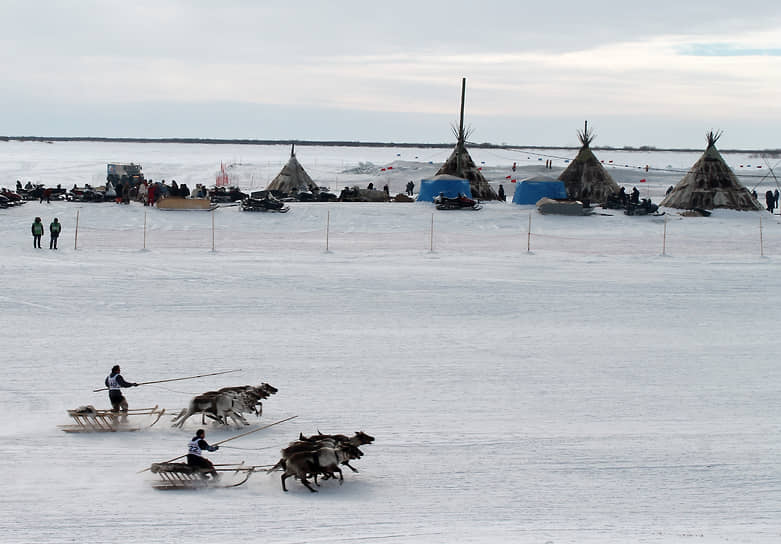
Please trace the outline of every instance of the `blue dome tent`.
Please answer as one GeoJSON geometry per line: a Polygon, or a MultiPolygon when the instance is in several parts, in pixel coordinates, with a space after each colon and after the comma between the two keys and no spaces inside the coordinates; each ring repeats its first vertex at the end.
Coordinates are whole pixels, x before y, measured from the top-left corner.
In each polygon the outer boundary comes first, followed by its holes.
{"type": "Polygon", "coordinates": [[[520,181],[517,186],[513,197],[512,202],[519,205],[536,204],[541,198],[545,197],[553,199],[567,199],[566,187],[564,182],[560,181],[544,176],[539,176],[525,179],[520,181]]]}
{"type": "Polygon", "coordinates": [[[424,179],[420,181],[420,187],[417,199],[418,202],[433,202],[434,198],[441,193],[450,198],[456,198],[460,194],[472,198],[469,180],[446,174],[437,175],[429,179],[424,179]]]}

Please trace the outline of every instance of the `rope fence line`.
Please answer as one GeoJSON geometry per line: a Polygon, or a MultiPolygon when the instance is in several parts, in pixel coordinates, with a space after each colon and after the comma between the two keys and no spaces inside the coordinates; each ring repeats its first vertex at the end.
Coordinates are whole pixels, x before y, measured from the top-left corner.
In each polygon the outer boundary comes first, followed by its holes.
{"type": "Polygon", "coordinates": [[[725,234],[723,229],[713,228],[707,231],[683,232],[669,226],[675,225],[667,220],[641,225],[636,232],[621,231],[621,235],[581,237],[550,231],[550,226],[536,226],[531,214],[519,215],[517,227],[503,226],[490,230],[454,230],[452,223],[443,229],[432,213],[430,225],[422,223],[415,229],[392,229],[382,232],[360,232],[333,228],[332,221],[324,230],[305,230],[278,232],[237,231],[229,226],[184,228],[138,229],[118,228],[114,229],[82,227],[74,232],[74,245],[77,250],[114,250],[165,251],[169,250],[204,251],[299,252],[303,251],[343,253],[381,251],[450,252],[460,254],[494,252],[504,253],[546,251],[577,254],[645,255],[659,253],[682,256],[717,255],[781,255],[781,236],[777,229],[768,229],[768,219],[757,221],[756,228],[743,222],[725,234]]]}

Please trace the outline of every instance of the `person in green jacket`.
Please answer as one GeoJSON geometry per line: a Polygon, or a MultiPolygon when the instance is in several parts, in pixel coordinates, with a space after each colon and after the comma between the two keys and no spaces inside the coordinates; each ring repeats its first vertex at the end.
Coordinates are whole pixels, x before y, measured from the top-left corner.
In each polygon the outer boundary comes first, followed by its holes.
{"type": "Polygon", "coordinates": [[[44,232],[44,226],[41,221],[41,217],[36,217],[33,224],[31,229],[34,240],[34,248],[40,248],[41,238],[44,232]]]}
{"type": "Polygon", "coordinates": [[[50,249],[57,249],[57,240],[59,235],[61,231],[61,223],[59,223],[58,218],[55,217],[53,221],[50,225],[50,249]]]}

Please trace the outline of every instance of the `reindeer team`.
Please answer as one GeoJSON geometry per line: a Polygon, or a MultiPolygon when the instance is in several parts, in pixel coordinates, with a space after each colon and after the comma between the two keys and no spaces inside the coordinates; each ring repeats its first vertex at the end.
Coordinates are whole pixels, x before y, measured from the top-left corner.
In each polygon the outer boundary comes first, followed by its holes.
{"type": "Polygon", "coordinates": [[[202,421],[204,424],[206,417],[226,425],[231,421],[238,425],[250,425],[242,413],[247,412],[253,413],[259,418],[262,413],[262,401],[277,392],[276,388],[266,383],[262,383],[258,386],[243,386],[227,387],[214,391],[210,391],[194,397],[187,408],[183,409],[173,420],[173,426],[181,428],[188,418],[198,413],[202,413],[202,421]]]}
{"type": "Polygon", "coordinates": [[[340,464],[348,467],[355,472],[359,472],[348,463],[354,459],[359,459],[364,455],[359,446],[372,443],[375,438],[359,430],[351,437],[339,434],[333,435],[320,433],[307,437],[300,435],[298,440],[292,442],[285,448],[281,450],[281,459],[267,473],[279,469],[284,470],[281,476],[282,490],[287,491],[285,480],[292,476],[301,481],[303,485],[312,492],[318,492],[310,484],[307,478],[312,477],[315,485],[319,485],[317,481],[318,475],[323,475],[324,479],[334,477],[338,472],[340,483],[344,480],[340,464]]]}

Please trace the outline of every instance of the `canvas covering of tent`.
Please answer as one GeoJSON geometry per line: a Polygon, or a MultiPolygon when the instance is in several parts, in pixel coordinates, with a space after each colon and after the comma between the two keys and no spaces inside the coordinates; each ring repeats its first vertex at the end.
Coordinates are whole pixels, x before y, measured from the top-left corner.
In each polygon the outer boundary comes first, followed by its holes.
{"type": "Polygon", "coordinates": [[[448,175],[469,181],[472,198],[476,198],[480,200],[494,200],[499,199],[497,195],[476,165],[467,150],[463,144],[457,144],[455,149],[446,161],[437,172],[436,175],[448,175]]]}
{"type": "Polygon", "coordinates": [[[578,136],[582,145],[576,157],[560,175],[557,179],[565,183],[569,199],[588,201],[594,203],[604,203],[609,195],[619,192],[620,188],[591,150],[590,145],[595,136],[589,129],[586,121],[583,132],[578,131],[578,136]]]}
{"type": "Polygon", "coordinates": [[[473,199],[469,180],[446,174],[440,174],[428,179],[424,179],[420,181],[420,186],[417,198],[417,202],[433,202],[435,197],[442,193],[449,198],[457,198],[460,194],[473,199]]]}
{"type": "Polygon", "coordinates": [[[711,131],[706,135],[708,145],[704,153],[672,190],[661,202],[660,206],[683,209],[704,209],[725,208],[745,211],[762,210],[763,208],[746,187],[741,184],[737,177],[724,160],[715,145],[722,134],[711,131]]]}
{"type": "Polygon", "coordinates": [[[295,155],[294,144],[291,150],[291,155],[289,160],[279,173],[269,184],[265,189],[269,191],[278,191],[285,194],[317,190],[317,186],[298,161],[295,155]]]}
{"type": "Polygon", "coordinates": [[[536,204],[541,198],[546,197],[553,199],[567,199],[567,191],[564,183],[547,176],[540,176],[525,179],[518,182],[512,201],[515,204],[521,205],[536,204]]]}

